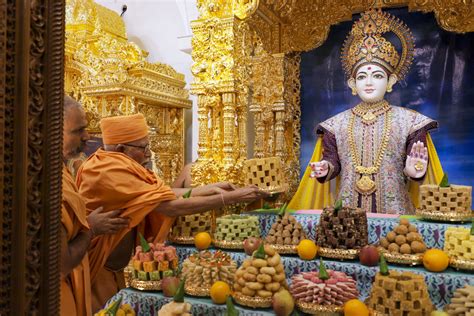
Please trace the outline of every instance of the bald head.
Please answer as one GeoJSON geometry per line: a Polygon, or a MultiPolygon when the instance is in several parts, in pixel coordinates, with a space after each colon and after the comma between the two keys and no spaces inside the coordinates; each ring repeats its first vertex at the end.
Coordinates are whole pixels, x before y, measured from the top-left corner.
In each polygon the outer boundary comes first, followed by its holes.
{"type": "Polygon", "coordinates": [[[63,158],[68,159],[75,157],[83,150],[85,143],[89,138],[89,136],[86,130],[87,124],[86,116],[81,104],[69,96],[64,96],[64,110],[63,133],[63,158]]]}

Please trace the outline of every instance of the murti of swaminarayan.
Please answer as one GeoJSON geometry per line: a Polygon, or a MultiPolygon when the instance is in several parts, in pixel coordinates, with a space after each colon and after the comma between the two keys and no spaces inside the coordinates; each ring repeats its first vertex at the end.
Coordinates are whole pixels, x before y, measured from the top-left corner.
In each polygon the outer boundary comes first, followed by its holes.
{"type": "MultiPolygon", "coordinates": [[[[403,79],[408,70],[413,58],[414,41],[408,27],[394,16],[380,10],[370,10],[361,15],[360,19],[354,24],[343,46],[341,58],[347,77],[353,78],[358,68],[369,63],[379,64],[387,73],[396,75],[398,79],[403,79]],[[383,37],[383,33],[393,32],[399,38],[402,45],[402,51],[400,55],[393,45],[383,37]]],[[[379,172],[390,138],[392,118],[391,108],[387,101],[382,100],[376,103],[361,103],[352,109],[348,127],[350,154],[356,173],[361,176],[355,183],[356,191],[363,195],[370,195],[377,190],[376,182],[371,177],[379,172]],[[358,116],[365,127],[375,123],[383,115],[383,130],[382,137],[371,166],[364,166],[362,153],[358,153],[355,136],[355,121],[358,116]]]]}

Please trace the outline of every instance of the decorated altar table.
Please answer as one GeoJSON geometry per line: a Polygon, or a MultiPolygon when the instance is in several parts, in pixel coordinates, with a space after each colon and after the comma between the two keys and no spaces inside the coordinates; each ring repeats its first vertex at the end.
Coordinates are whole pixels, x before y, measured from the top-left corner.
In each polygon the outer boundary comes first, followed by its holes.
{"type": "MultiPolygon", "coordinates": [[[[435,273],[425,270],[422,266],[414,267],[399,266],[390,264],[388,268],[401,271],[406,270],[423,275],[429,291],[431,299],[437,308],[442,308],[449,303],[455,290],[467,284],[474,285],[474,273],[459,271],[450,268],[440,273],[435,273]]],[[[368,267],[360,264],[358,260],[341,261],[325,259],[326,268],[344,272],[352,277],[357,281],[357,285],[360,295],[360,299],[364,300],[368,298],[374,277],[378,271],[378,267],[368,267]]],[[[131,289],[123,289],[108,302],[109,304],[119,298],[123,297],[123,303],[129,303],[137,311],[137,315],[153,315],[162,305],[167,303],[170,299],[163,296],[161,292],[142,292],[131,289]]],[[[444,248],[444,234],[447,228],[456,224],[451,224],[421,221],[415,218],[410,218],[411,222],[417,226],[428,248],[444,248]]],[[[398,224],[399,219],[395,217],[386,217],[368,214],[369,243],[376,243],[380,236],[384,236],[398,224]]],[[[319,259],[308,261],[302,260],[295,255],[281,255],[289,283],[292,275],[305,271],[317,270],[319,265],[319,259]]],[[[184,298],[193,304],[193,315],[222,315],[226,305],[213,305],[210,299],[188,297],[184,298]]],[[[296,219],[300,222],[308,234],[308,238],[315,240],[316,226],[319,220],[319,216],[316,212],[309,214],[295,214],[296,219]]],[[[266,236],[277,217],[273,215],[259,215],[259,220],[262,236],[266,236]]],[[[174,245],[177,249],[180,263],[196,250],[193,246],[174,245]]],[[[269,315],[273,314],[271,310],[255,310],[239,307],[242,315],[269,315]]],[[[224,250],[240,265],[247,256],[243,251],[224,250]]],[[[459,226],[470,227],[470,224],[462,224],[459,226]]]]}

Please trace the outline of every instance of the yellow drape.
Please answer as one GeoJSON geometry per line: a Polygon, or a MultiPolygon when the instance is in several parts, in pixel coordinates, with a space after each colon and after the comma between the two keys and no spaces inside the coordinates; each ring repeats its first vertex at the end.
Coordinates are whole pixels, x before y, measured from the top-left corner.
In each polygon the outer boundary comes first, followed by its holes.
{"type": "MultiPolygon", "coordinates": [[[[312,209],[321,209],[329,205],[333,205],[334,199],[333,195],[331,194],[329,182],[321,184],[315,179],[309,177],[311,170],[309,166],[308,166],[305,171],[296,193],[293,197],[288,206],[288,208],[297,210],[312,209]]],[[[429,162],[427,173],[423,182],[423,184],[439,184],[441,181],[443,176],[443,172],[441,164],[432,140],[429,134],[427,134],[427,145],[430,163],[429,162]]],[[[419,184],[410,180],[409,189],[410,195],[415,206],[418,207],[418,200],[419,184]]],[[[310,161],[313,162],[320,161],[322,157],[322,137],[319,137],[310,161]]],[[[335,181],[339,183],[339,175],[335,181]]],[[[336,190],[338,189],[338,185],[336,185],[336,190]]]]}

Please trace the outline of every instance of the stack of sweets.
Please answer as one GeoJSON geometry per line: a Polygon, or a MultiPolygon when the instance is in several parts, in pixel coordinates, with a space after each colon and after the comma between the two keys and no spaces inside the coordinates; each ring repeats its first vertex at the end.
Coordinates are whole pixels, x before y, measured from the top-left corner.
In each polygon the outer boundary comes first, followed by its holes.
{"type": "Polygon", "coordinates": [[[223,281],[231,286],[233,282],[234,276],[237,269],[236,263],[231,259],[229,255],[219,250],[212,252],[208,250],[194,253],[185,260],[182,265],[182,277],[186,279],[186,287],[201,288],[209,288],[217,281],[223,281]]]}
{"type": "Polygon", "coordinates": [[[214,238],[219,241],[238,242],[242,242],[246,239],[250,237],[259,237],[260,233],[258,217],[254,216],[227,215],[217,218],[216,223],[216,230],[214,234],[214,238]]]}
{"type": "Polygon", "coordinates": [[[149,250],[143,251],[143,246],[137,246],[132,260],[133,262],[133,267],[132,274],[134,278],[144,281],[157,281],[162,279],[163,275],[166,271],[172,271],[177,269],[178,265],[178,259],[175,248],[171,246],[166,246],[163,244],[158,244],[148,243],[149,250]]]}
{"type": "Polygon", "coordinates": [[[339,209],[331,207],[323,209],[316,231],[316,244],[321,247],[335,249],[360,249],[368,244],[368,230],[367,217],[365,212],[359,209],[354,209],[346,207],[339,209]]]}
{"type": "Polygon", "coordinates": [[[295,217],[287,213],[282,216],[278,217],[277,221],[273,224],[268,234],[265,239],[265,242],[269,244],[286,245],[298,245],[301,240],[306,239],[306,234],[303,229],[302,225],[297,221],[295,217]]]}

